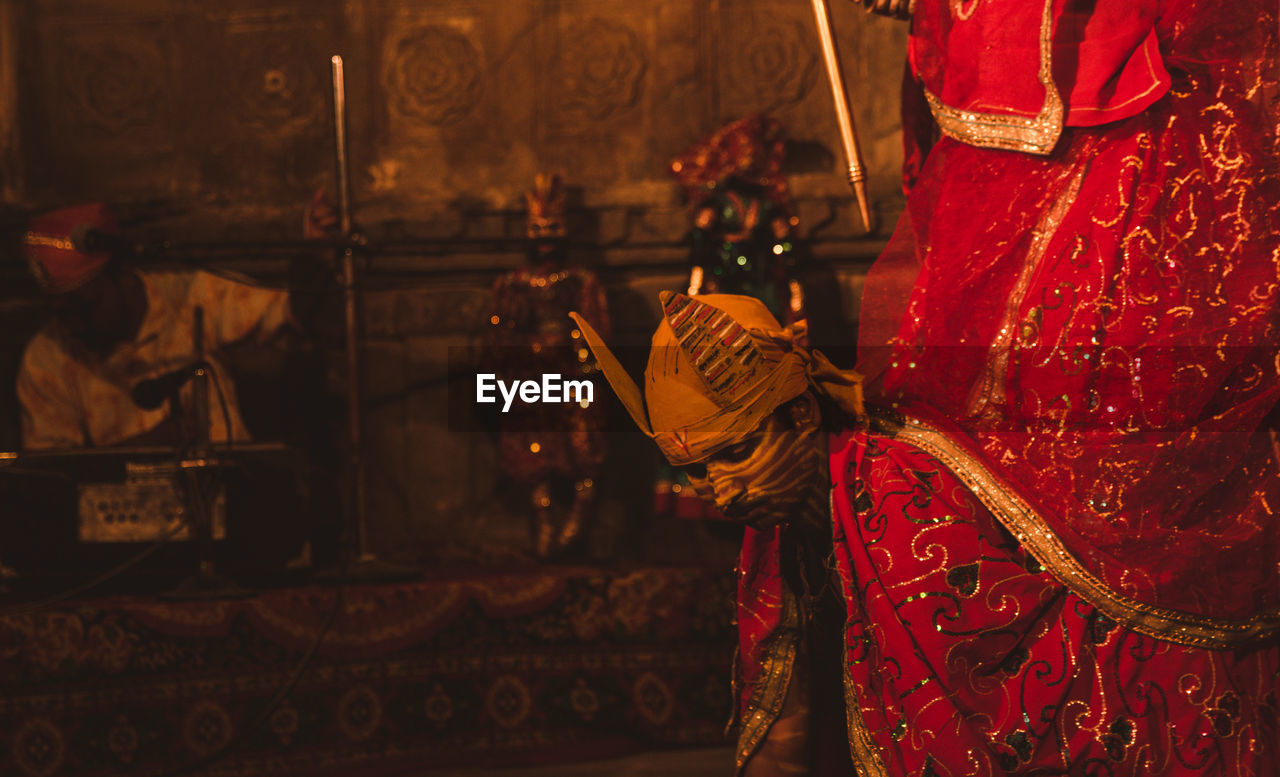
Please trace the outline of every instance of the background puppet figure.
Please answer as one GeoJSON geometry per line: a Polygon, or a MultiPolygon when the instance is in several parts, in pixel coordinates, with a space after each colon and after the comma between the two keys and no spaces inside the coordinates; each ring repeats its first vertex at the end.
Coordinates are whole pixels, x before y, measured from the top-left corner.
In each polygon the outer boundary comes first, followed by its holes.
{"type": "Polygon", "coordinates": [[[689,293],[736,293],[759,298],[784,325],[805,317],[803,291],[792,272],[795,257],[793,240],[798,221],[794,213],[788,185],[782,171],[785,154],[785,138],[779,121],[757,113],[727,124],[674,160],[670,168],[684,189],[694,220],[689,237],[691,252],[689,293]]]}
{"type": "MultiPolygon", "coordinates": [[[[594,371],[580,333],[568,317],[569,310],[579,310],[596,328],[610,329],[603,290],[593,272],[566,264],[565,198],[559,175],[537,175],[534,189],[527,193],[528,265],[499,277],[493,288],[487,362],[501,379],[538,379],[543,374],[558,374],[566,380],[581,379],[594,371]]],[[[601,395],[589,406],[540,403],[515,403],[500,419],[499,452],[505,473],[526,493],[532,516],[533,551],[540,560],[563,555],[579,547],[594,515],[596,498],[595,483],[605,456],[601,395]]]]}
{"type": "MultiPolygon", "coordinates": [[[[803,288],[793,272],[796,256],[795,233],[798,225],[783,168],[786,142],[780,122],[762,114],[753,114],[726,124],[684,152],[672,162],[670,168],[684,190],[693,221],[688,236],[690,251],[688,294],[730,293],[751,296],[761,301],[778,320],[788,325],[805,317],[803,288]]],[[[685,518],[717,519],[721,517],[710,505],[695,497],[685,476],[660,463],[655,483],[655,512],[685,518]]]]}

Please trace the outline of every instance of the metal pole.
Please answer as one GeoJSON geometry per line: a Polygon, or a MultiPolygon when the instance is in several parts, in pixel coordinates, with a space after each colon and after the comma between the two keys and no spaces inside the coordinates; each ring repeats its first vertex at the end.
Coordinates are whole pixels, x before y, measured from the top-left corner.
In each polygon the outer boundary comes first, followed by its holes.
{"type": "MultiPolygon", "coordinates": [[[[195,426],[194,443],[195,452],[198,457],[208,456],[211,439],[209,402],[209,371],[205,364],[204,333],[205,327],[203,306],[196,305],[193,312],[193,338],[192,357],[194,366],[193,398],[195,426]]],[[[230,440],[232,431],[228,422],[227,439],[230,440]]]]}
{"type": "Polygon", "coordinates": [[[847,175],[848,181],[856,196],[864,225],[869,232],[873,229],[867,189],[865,168],[846,89],[842,67],[832,32],[830,12],[825,0],[811,0],[816,20],[838,125],[847,164],[847,175]]]}
{"type": "MultiPolygon", "coordinates": [[[[214,497],[209,491],[212,484],[206,475],[212,453],[210,449],[209,375],[204,363],[205,358],[204,337],[205,324],[203,307],[198,305],[193,310],[193,333],[192,356],[195,367],[192,388],[194,411],[194,431],[191,449],[185,453],[194,466],[188,471],[190,499],[197,527],[198,560],[198,577],[207,581],[215,577],[213,523],[214,497]]],[[[232,430],[228,424],[227,439],[231,439],[232,430]]]]}
{"type": "MultiPolygon", "coordinates": [[[[242,588],[217,573],[215,567],[214,521],[217,498],[215,470],[226,463],[213,453],[211,438],[209,400],[211,368],[207,362],[204,335],[206,325],[203,306],[195,306],[193,313],[193,375],[192,395],[194,407],[188,421],[195,426],[181,455],[180,467],[186,481],[188,510],[197,547],[197,572],[161,597],[175,600],[194,599],[206,600],[251,595],[251,591],[242,588]]],[[[226,445],[230,444],[233,433],[230,418],[226,418],[226,445]]],[[[174,414],[183,412],[176,394],[172,400],[174,414]]]]}
{"type": "Polygon", "coordinates": [[[333,55],[331,59],[334,101],[335,151],[337,168],[340,224],[340,230],[344,238],[349,238],[352,226],[351,215],[350,190],[347,143],[345,93],[343,58],[339,55],[333,55]]]}
{"type": "Polygon", "coordinates": [[[363,447],[361,393],[361,358],[359,337],[360,305],[356,260],[351,244],[352,225],[348,152],[347,147],[345,90],[342,56],[334,55],[331,59],[334,105],[335,153],[337,170],[340,228],[345,244],[340,259],[344,300],[347,379],[347,400],[350,488],[348,517],[350,521],[349,530],[354,531],[356,546],[356,562],[368,559],[365,505],[365,476],[363,447]]]}

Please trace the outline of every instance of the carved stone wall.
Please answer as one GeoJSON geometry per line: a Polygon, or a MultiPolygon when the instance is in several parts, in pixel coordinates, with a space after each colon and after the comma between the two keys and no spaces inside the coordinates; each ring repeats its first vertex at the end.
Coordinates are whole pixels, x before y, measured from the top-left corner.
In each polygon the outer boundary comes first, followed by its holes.
{"type": "MultiPolygon", "coordinates": [[[[366,310],[371,542],[378,551],[412,560],[438,558],[442,546],[481,536],[517,547],[524,543],[524,521],[502,499],[492,442],[481,435],[449,427],[448,350],[472,348],[487,318],[488,288],[496,274],[522,262],[523,193],[539,170],[560,170],[568,181],[576,259],[602,271],[620,342],[644,343],[657,319],[656,291],[682,284],[687,215],[666,165],[678,153],[728,120],[761,110],[780,118],[791,139],[788,169],[805,239],[818,259],[809,273],[834,339],[847,343],[863,267],[882,244],[900,207],[898,94],[906,25],[866,15],[848,0],[830,0],[880,222],[877,234],[864,236],[841,171],[843,160],[809,3],[802,0],[236,0],[202,4],[171,0],[0,0],[0,227],[0,295],[13,301],[0,314],[22,322],[8,331],[31,331],[35,305],[12,239],[24,213],[90,199],[108,200],[137,234],[176,244],[168,259],[186,262],[185,241],[213,242],[220,262],[246,272],[279,276],[281,253],[260,261],[246,240],[297,239],[304,205],[318,186],[334,186],[329,56],[345,55],[355,217],[375,246],[366,310]]],[[[647,524],[644,512],[653,453],[643,439],[622,435],[604,477],[605,547],[664,546],[667,553],[697,553],[687,541],[704,528],[647,524]]],[[[13,438],[11,383],[17,348],[9,342],[0,361],[0,437],[13,438]]]]}
{"type": "MultiPolygon", "coordinates": [[[[423,225],[442,218],[519,209],[521,193],[537,170],[558,169],[583,191],[581,206],[596,211],[623,206],[670,210],[680,205],[665,166],[677,153],[724,121],[758,110],[780,117],[795,141],[791,169],[798,198],[846,200],[835,125],[809,4],[795,0],[636,0],[624,4],[583,0],[311,0],[249,0],[197,5],[170,0],[59,0],[35,5],[2,0],[5,68],[0,68],[0,97],[21,102],[20,123],[0,118],[0,149],[26,162],[2,191],[6,203],[39,208],[94,197],[129,206],[174,232],[286,235],[310,190],[333,179],[330,119],[329,55],[342,52],[347,62],[354,191],[360,218],[371,230],[395,222],[423,225]],[[236,231],[216,230],[233,218],[236,231]]],[[[896,98],[905,25],[868,16],[846,0],[831,2],[872,178],[882,208],[892,211],[898,155],[896,98]]],[[[681,224],[656,228],[668,239],[681,224]]]]}

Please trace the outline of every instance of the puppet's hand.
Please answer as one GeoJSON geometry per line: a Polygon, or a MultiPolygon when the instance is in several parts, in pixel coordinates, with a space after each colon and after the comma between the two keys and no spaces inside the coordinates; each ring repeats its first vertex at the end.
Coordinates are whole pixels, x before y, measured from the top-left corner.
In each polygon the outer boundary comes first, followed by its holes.
{"type": "Polygon", "coordinates": [[[339,228],[339,216],[337,210],[329,200],[326,191],[322,188],[315,192],[304,214],[303,235],[305,239],[311,240],[329,238],[337,236],[339,228]]]}
{"type": "Polygon", "coordinates": [[[914,8],[915,0],[854,0],[865,7],[869,12],[904,20],[910,19],[914,8]]]}

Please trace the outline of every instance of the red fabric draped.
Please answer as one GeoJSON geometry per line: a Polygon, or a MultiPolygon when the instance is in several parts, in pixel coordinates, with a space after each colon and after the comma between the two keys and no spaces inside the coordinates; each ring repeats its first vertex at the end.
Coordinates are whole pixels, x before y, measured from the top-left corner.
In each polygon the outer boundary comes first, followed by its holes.
{"type": "MultiPolygon", "coordinates": [[[[1116,591],[1144,603],[1223,619],[1240,619],[1280,607],[1280,478],[1270,417],[1280,392],[1277,280],[1280,275],[1280,193],[1276,147],[1276,3],[1250,2],[1227,4],[1189,1],[1159,3],[1152,24],[1173,83],[1169,94],[1141,113],[1103,126],[1067,129],[1048,157],[979,148],[945,138],[929,151],[890,247],[868,275],[862,310],[861,363],[879,403],[936,417],[979,452],[986,465],[1027,501],[1082,565],[1116,591]]],[[[963,50],[934,51],[949,68],[964,66],[963,50]]],[[[927,12],[916,17],[918,40],[927,38],[927,12]]],[[[989,9],[1018,4],[977,0],[989,9]]]]}
{"type": "Polygon", "coordinates": [[[1129,117],[1148,107],[1168,90],[1171,81],[1162,59],[1155,26],[1160,4],[1157,0],[1048,0],[1013,2],[982,0],[953,0],[949,2],[918,2],[908,54],[912,68],[926,88],[947,106],[955,110],[1031,118],[1040,113],[1047,99],[1040,66],[1048,66],[1055,88],[1066,108],[1065,125],[1089,126],[1129,117]]]}
{"type": "Polygon", "coordinates": [[[913,446],[862,431],[834,444],[832,464],[836,559],[850,607],[845,643],[850,718],[865,734],[851,731],[851,742],[867,736],[875,754],[863,757],[864,774],[994,777],[998,775],[1145,775],[1164,777],[1259,777],[1280,771],[1276,716],[1280,666],[1277,650],[1214,651],[1162,642],[1124,628],[1075,594],[1038,565],[952,472],[913,446]]]}
{"type": "MultiPolygon", "coordinates": [[[[1261,775],[1277,773],[1280,587],[1280,443],[1273,431],[1280,414],[1280,178],[1276,0],[1244,0],[1227,6],[1202,0],[1051,0],[1053,83],[1065,102],[1061,126],[1031,126],[1049,115],[1038,43],[1046,5],[1019,0],[918,0],[911,34],[913,79],[904,90],[907,208],[888,247],[867,275],[860,324],[860,360],[869,402],[883,409],[871,428],[832,441],[833,553],[849,612],[844,631],[849,748],[862,773],[894,775],[1261,775]],[[1047,136],[1045,155],[961,143],[967,117],[939,111],[939,106],[1033,117],[1026,143],[1011,129],[1003,147],[1032,149],[1047,136]],[[937,141],[926,89],[951,135],[937,141]]],[[[810,637],[796,622],[795,589],[784,572],[786,533],[747,532],[739,584],[741,759],[757,744],[785,694],[787,658],[810,637]]]]}

